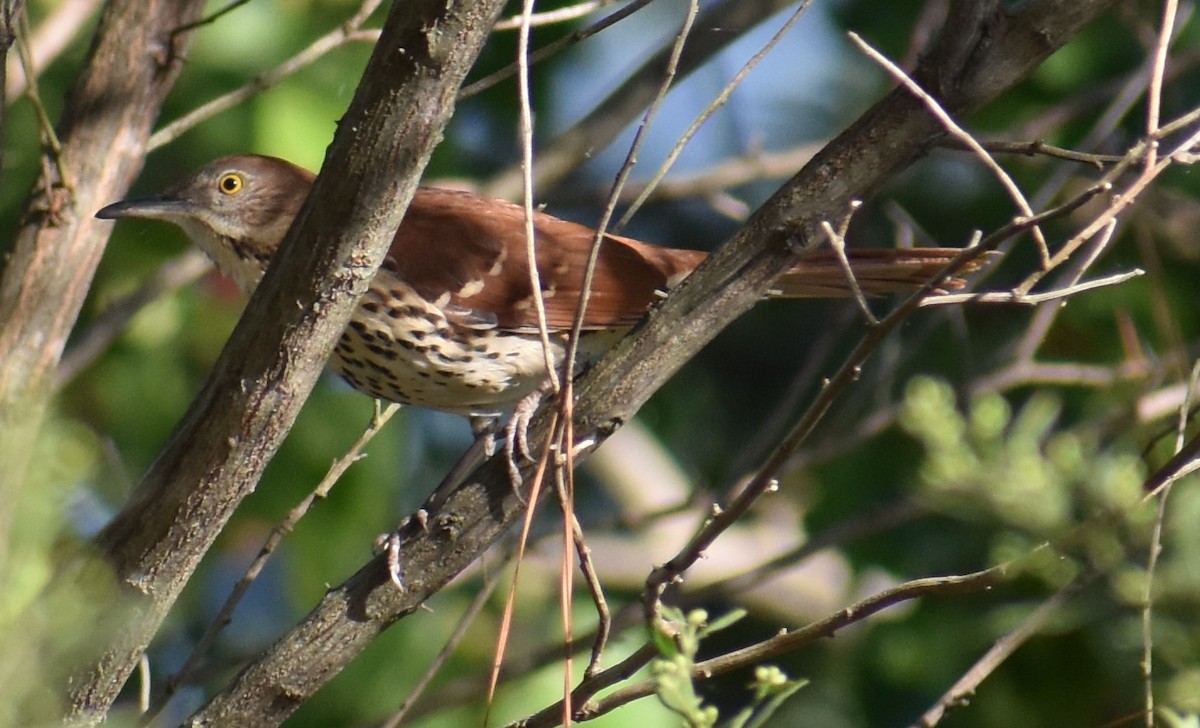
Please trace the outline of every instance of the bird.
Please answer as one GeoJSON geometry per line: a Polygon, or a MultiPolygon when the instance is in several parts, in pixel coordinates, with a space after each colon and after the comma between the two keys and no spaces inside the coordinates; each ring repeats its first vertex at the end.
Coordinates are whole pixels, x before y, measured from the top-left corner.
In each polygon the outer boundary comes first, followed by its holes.
{"type": "MultiPolygon", "coordinates": [[[[415,193],[388,252],[332,353],[330,366],[354,388],[379,399],[467,416],[476,432],[494,432],[498,422],[538,396],[549,377],[529,268],[523,206],[461,190],[421,186],[415,193]]],[[[236,155],[214,160],[159,194],[112,203],[95,213],[101,219],[142,218],[175,224],[248,294],[254,290],[310,191],[316,175],[286,160],[262,155],[236,155]]],[[[606,232],[596,261],[578,346],[584,364],[599,357],[647,313],[648,309],[706,258],[705,252],[658,246],[606,232]]],[[[537,210],[533,214],[537,266],[552,366],[561,367],[582,295],[585,271],[596,230],[537,210]]],[[[848,249],[850,265],[862,293],[874,295],[913,290],[937,275],[961,250],[954,248],[848,249]]],[[[835,297],[852,295],[845,269],[831,251],[809,255],[780,277],[771,297],[835,297]]],[[[964,280],[950,277],[941,287],[960,288],[964,280]]]]}

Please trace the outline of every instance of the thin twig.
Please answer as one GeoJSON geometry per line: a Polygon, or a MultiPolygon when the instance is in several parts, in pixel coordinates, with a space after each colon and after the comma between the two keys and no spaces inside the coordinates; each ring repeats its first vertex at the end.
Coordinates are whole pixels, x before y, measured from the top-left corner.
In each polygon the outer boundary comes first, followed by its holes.
{"type": "Polygon", "coordinates": [[[854,299],[867,322],[871,326],[878,325],[878,320],[872,312],[851,265],[846,253],[845,235],[848,229],[849,222],[854,210],[861,206],[861,201],[856,200],[851,203],[852,209],[836,232],[829,222],[824,219],[821,223],[821,228],[829,242],[842,268],[854,299]]]}
{"type": "MultiPolygon", "coordinates": [[[[1121,193],[1114,195],[1110,204],[1078,233],[1069,240],[1054,254],[1046,268],[1031,275],[1019,287],[1020,291],[1027,292],[1049,272],[1065,261],[1085,242],[1109,225],[1110,221],[1130,206],[1152,181],[1166,169],[1176,162],[1176,156],[1186,154],[1200,142],[1200,131],[1195,131],[1183,141],[1174,146],[1169,154],[1159,160],[1153,167],[1147,168],[1121,193]]],[[[1132,150],[1129,156],[1132,160],[1140,149],[1144,154],[1144,146],[1140,145],[1132,150]]]]}
{"type": "Polygon", "coordinates": [[[540,279],[534,223],[533,142],[534,131],[533,126],[529,60],[530,20],[533,14],[534,0],[524,0],[517,52],[519,116],[519,132],[522,166],[522,197],[523,217],[528,273],[539,334],[541,338],[543,359],[549,383],[554,393],[559,391],[560,385],[547,323],[543,290],[540,279]]]}
{"type": "Polygon", "coordinates": [[[373,416],[368,426],[344,454],[335,461],[313,491],[288,513],[286,517],[271,531],[259,552],[236,585],[179,670],[167,679],[164,690],[144,716],[146,721],[153,719],[165,706],[211,648],[222,631],[232,620],[233,614],[246,592],[258,577],[280,544],[318,500],[324,499],[352,464],[365,456],[361,451],[378,433],[399,408],[400,404],[390,403],[383,409],[379,400],[375,400],[373,416]]]}
{"type": "Polygon", "coordinates": [[[1119,285],[1142,275],[1146,272],[1141,269],[1127,271],[1037,294],[1024,294],[1017,291],[957,294],[944,294],[921,301],[921,307],[968,303],[997,303],[1027,305],[1034,305],[1067,298],[1087,291],[1119,285]]]}
{"type": "MultiPolygon", "coordinates": [[[[1061,306],[1044,306],[1037,311],[1015,346],[1014,358],[1019,361],[1025,360],[1032,361],[1057,319],[1059,314],[1063,310],[1061,306]]],[[[1073,263],[1066,276],[1068,287],[1079,282],[1095,256],[1088,256],[1085,261],[1073,263]]],[[[1106,238],[1093,248],[1097,251],[1105,247],[1116,228],[1111,226],[1106,234],[1106,238]]],[[[1028,291],[1023,291],[1018,287],[1012,291],[1017,296],[1028,295],[1028,291]]],[[[1095,191],[1101,188],[1093,187],[1095,191]]]]}
{"type": "Polygon", "coordinates": [[[520,29],[524,25],[528,27],[538,27],[570,21],[590,14],[617,1],[615,0],[589,0],[579,4],[539,13],[533,13],[527,16],[524,12],[520,15],[498,21],[493,27],[493,31],[507,31],[520,29]]]}
{"type": "MultiPolygon", "coordinates": [[[[532,66],[554,55],[568,47],[599,33],[631,15],[649,4],[653,0],[635,0],[635,1],[587,27],[576,31],[535,51],[529,56],[528,63],[532,66]]],[[[516,62],[462,88],[458,95],[458,102],[478,94],[519,73],[519,67],[516,62]]]]}
{"type": "Polygon", "coordinates": [[[1064,605],[1095,576],[1088,575],[1076,579],[1060,589],[1042,604],[1013,630],[1000,639],[914,724],[914,728],[930,728],[938,724],[949,710],[963,704],[985,679],[1019,647],[1037,634],[1064,605]]]}
{"type": "Polygon", "coordinates": [[[383,0],[364,0],[363,4],[346,22],[274,68],[259,75],[241,87],[208,102],[161,128],[150,137],[146,151],[151,151],[171,142],[202,122],[222,112],[232,108],[256,94],[272,87],[334,49],[351,42],[373,42],[378,39],[379,32],[375,30],[359,31],[359,26],[366,21],[383,0]]]}
{"type": "Polygon", "coordinates": [[[759,50],[738,70],[713,101],[708,104],[678,139],[662,164],[613,228],[615,232],[621,231],[628,223],[645,202],[650,194],[667,174],[699,129],[713,114],[727,103],[733,92],[745,78],[775,47],[807,11],[813,0],[803,0],[785,22],[759,50]]]}
{"type": "MultiPolygon", "coordinates": [[[[571,725],[572,708],[571,691],[574,679],[572,653],[574,646],[574,622],[573,618],[574,576],[570,544],[574,541],[577,547],[583,535],[576,530],[577,524],[574,515],[574,499],[573,482],[569,483],[569,472],[560,461],[555,463],[555,488],[562,514],[561,531],[562,545],[559,562],[559,596],[560,622],[563,628],[562,653],[562,684],[563,706],[562,717],[563,725],[567,727],[571,725]]],[[[569,422],[569,417],[563,417],[564,424],[569,422]]]]}
{"type": "MultiPolygon", "coordinates": [[[[1153,685],[1153,613],[1154,579],[1158,561],[1162,548],[1162,535],[1168,500],[1173,484],[1169,482],[1159,493],[1148,552],[1142,610],[1142,631],[1143,653],[1140,667],[1142,672],[1143,682],[1146,728],[1154,728],[1154,709],[1155,705],[1153,685]]],[[[1187,423],[1200,382],[1200,360],[1193,365],[1185,397],[1179,409],[1175,449],[1177,454],[1184,446],[1187,423]]]]}
{"type": "MultiPolygon", "coordinates": [[[[1062,104],[1055,107],[1073,109],[1075,114],[1083,116],[1090,124],[1088,132],[1076,146],[1081,149],[1091,149],[1103,147],[1126,117],[1145,91],[1146,78],[1151,71],[1152,59],[1148,57],[1140,67],[1130,72],[1125,82],[1089,88],[1089,92],[1094,98],[1105,102],[1105,107],[1098,115],[1090,110],[1091,101],[1062,104]]],[[[1055,171],[1031,197],[1035,208],[1042,208],[1055,198],[1072,179],[1071,171],[1064,166],[1055,171]]],[[[1050,133],[1051,128],[1060,129],[1068,122],[1068,118],[1060,118],[1053,123],[1053,127],[1043,125],[1041,133],[1035,132],[1030,135],[1040,136],[1044,133],[1050,133]]],[[[1172,75],[1187,72],[1187,65],[1168,69],[1172,75]]],[[[1141,144],[1135,147],[1140,158],[1142,151],[1141,144]]],[[[1200,62],[1200,53],[1190,65],[1200,62]]],[[[1124,167],[1127,161],[1122,160],[1118,165],[1124,167]]],[[[1164,134],[1153,137],[1159,139],[1166,138],[1164,134]]]]}
{"type": "MultiPolygon", "coordinates": [[[[787,150],[772,152],[755,148],[745,155],[720,162],[698,172],[679,174],[659,180],[656,186],[645,196],[646,200],[676,200],[700,197],[710,199],[722,194],[728,189],[756,181],[790,176],[812,158],[819,145],[809,143],[787,150]]],[[[627,184],[621,201],[629,202],[643,195],[651,185],[635,181],[627,184]]],[[[740,204],[738,214],[729,215],[725,209],[721,211],[734,219],[744,220],[747,212],[744,204],[740,204]]]]}
{"type": "Polygon", "coordinates": [[[223,7],[218,9],[209,15],[191,23],[185,24],[176,28],[172,32],[172,38],[175,36],[202,26],[214,23],[221,18],[241,6],[247,4],[250,0],[231,0],[228,4],[223,7]]]}
{"type": "MultiPolygon", "coordinates": [[[[1124,155],[1091,153],[1083,152],[1048,144],[1041,140],[1027,142],[995,141],[979,141],[980,145],[990,153],[1013,154],[1023,156],[1039,156],[1082,163],[1101,169],[1108,165],[1119,163],[1124,159],[1124,155]]],[[[969,146],[957,138],[947,138],[938,143],[940,147],[952,149],[970,150],[969,146]]]]}
{"type": "Polygon", "coordinates": [[[581,286],[581,296],[570,334],[567,355],[565,359],[565,381],[572,382],[576,357],[600,249],[621,192],[635,164],[649,126],[659,110],[663,101],[675,78],[679,61],[699,11],[698,0],[690,0],[683,22],[674,43],[665,72],[653,101],[647,107],[610,191],[607,203],[597,224],[581,286]]]}
{"type": "MultiPolygon", "coordinates": [[[[68,0],[57,5],[48,17],[43,18],[28,40],[35,76],[48,66],[66,49],[71,47],[72,42],[93,17],[102,0],[68,0]]],[[[7,75],[4,93],[6,102],[15,101],[24,91],[29,79],[26,75],[19,58],[9,58],[7,64],[7,75]]],[[[5,2],[6,7],[11,3],[5,2]]]]}
{"type": "MultiPolygon", "coordinates": [[[[28,80],[23,93],[33,107],[42,143],[54,164],[60,186],[66,189],[73,189],[73,185],[62,159],[62,146],[55,130],[55,125],[51,119],[41,99],[34,64],[27,40],[30,33],[27,7],[22,4],[16,19],[16,50],[23,70],[28,80]]],[[[47,189],[47,197],[53,199],[52,190],[47,189]]],[[[54,179],[51,175],[47,174],[43,176],[47,180],[54,179]]]]}
{"type": "Polygon", "coordinates": [[[612,615],[605,598],[597,570],[591,556],[591,550],[587,545],[580,523],[573,513],[570,517],[572,524],[572,534],[581,570],[597,611],[597,629],[592,644],[590,659],[584,673],[586,678],[599,672],[602,655],[612,630],[612,615]]]}
{"type": "MultiPolygon", "coordinates": [[[[497,632],[497,641],[489,678],[486,700],[487,708],[484,720],[486,726],[498,685],[503,657],[511,631],[511,624],[520,572],[532,526],[536,503],[539,499],[546,471],[551,455],[551,447],[542,448],[536,467],[514,556],[514,567],[500,625],[497,632]]],[[[552,411],[550,428],[552,432],[558,425],[557,411],[552,411]]]]}
{"type": "MultiPolygon", "coordinates": [[[[891,75],[921,101],[946,129],[952,135],[966,145],[998,179],[1020,211],[1026,217],[1032,217],[1034,212],[1024,194],[1014,181],[977,140],[967,132],[941,107],[940,103],[927,92],[900,68],[868,44],[856,33],[850,32],[849,37],[863,52],[882,66],[891,75]]],[[[1030,231],[1037,244],[1042,258],[1043,266],[1048,266],[1050,261],[1049,246],[1039,227],[1033,226],[1030,231]]]]}
{"type": "Polygon", "coordinates": [[[165,263],[135,291],[112,302],[83,330],[63,356],[56,373],[56,385],[60,390],[99,357],[128,326],[135,315],[151,302],[195,281],[212,268],[211,262],[199,251],[192,250],[165,263]]]}
{"type": "MultiPolygon", "coordinates": [[[[1149,138],[1153,138],[1157,134],[1160,116],[1162,87],[1168,50],[1173,36],[1173,29],[1178,10],[1177,0],[1164,0],[1164,7],[1161,28],[1156,39],[1147,93],[1146,133],[1149,138]]],[[[1152,143],[1148,147],[1145,159],[1145,168],[1152,169],[1157,161],[1157,145],[1152,143]]]]}
{"type": "Polygon", "coordinates": [[[510,552],[497,567],[496,575],[489,578],[484,578],[482,586],[477,590],[474,597],[459,619],[454,630],[448,638],[436,657],[431,661],[398,710],[382,724],[380,728],[397,728],[407,716],[465,636],[501,581],[499,567],[506,563],[511,556],[510,552]]]}

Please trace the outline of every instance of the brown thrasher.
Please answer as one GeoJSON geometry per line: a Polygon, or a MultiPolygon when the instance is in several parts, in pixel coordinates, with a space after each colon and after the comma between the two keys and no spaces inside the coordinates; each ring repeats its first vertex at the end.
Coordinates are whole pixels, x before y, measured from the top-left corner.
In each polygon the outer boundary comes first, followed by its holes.
{"type": "MultiPolygon", "coordinates": [[[[470,417],[477,429],[492,424],[538,390],[548,377],[529,275],[523,208],[514,204],[461,191],[425,187],[416,192],[389,252],[334,351],[331,365],[356,388],[376,398],[448,411],[470,417]]],[[[158,196],[114,203],[96,213],[101,219],[138,218],[162,220],[178,225],[230,277],[249,293],[257,284],[313,185],[314,174],[283,160],[264,156],[233,156],[215,160],[158,196]]],[[[609,234],[601,247],[583,323],[580,351],[584,360],[597,357],[644,315],[651,304],[706,259],[703,252],[664,248],[609,234]]],[[[536,259],[554,362],[560,365],[580,300],[584,271],[595,232],[588,227],[535,212],[536,259]]],[[[949,248],[848,251],[855,278],[865,294],[877,294],[911,290],[929,280],[960,251],[949,248]]],[[[772,297],[837,297],[851,293],[846,274],[832,252],[815,252],[782,275],[772,297]]],[[[944,287],[959,288],[963,281],[951,278],[944,287]]]]}

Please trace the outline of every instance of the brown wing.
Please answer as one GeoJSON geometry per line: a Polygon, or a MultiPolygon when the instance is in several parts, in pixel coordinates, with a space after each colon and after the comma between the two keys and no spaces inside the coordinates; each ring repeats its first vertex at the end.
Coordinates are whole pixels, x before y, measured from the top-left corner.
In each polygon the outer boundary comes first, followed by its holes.
{"type": "MultiPolygon", "coordinates": [[[[522,207],[460,191],[424,187],[418,191],[395,238],[387,264],[428,300],[441,302],[468,325],[493,326],[515,330],[531,330],[537,327],[537,314],[533,308],[522,207]]],[[[656,298],[655,290],[663,290],[704,254],[666,250],[616,236],[607,236],[597,261],[584,326],[591,329],[634,324],[656,298]]],[[[585,267],[594,233],[590,228],[535,212],[536,256],[547,320],[551,329],[565,329],[572,325],[581,293],[585,267]]]]}

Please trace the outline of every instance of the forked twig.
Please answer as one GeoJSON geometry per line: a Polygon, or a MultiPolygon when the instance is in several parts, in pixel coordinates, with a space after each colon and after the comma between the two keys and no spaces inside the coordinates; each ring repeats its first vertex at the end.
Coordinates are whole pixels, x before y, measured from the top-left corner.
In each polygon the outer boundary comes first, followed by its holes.
{"type": "Polygon", "coordinates": [[[1132,270],[1062,287],[1049,291],[1033,294],[1016,291],[956,294],[945,294],[926,299],[919,304],[923,307],[969,303],[996,303],[1026,305],[1035,305],[1055,300],[1064,299],[1087,291],[1119,285],[1144,275],[1145,271],[1141,269],[1132,270]]]}
{"type": "MultiPolygon", "coordinates": [[[[1121,194],[1115,195],[1109,206],[1078,233],[1064,244],[1052,258],[1049,270],[1062,263],[1081,245],[1104,228],[1132,203],[1149,184],[1154,179],[1174,163],[1176,154],[1185,154],[1200,142],[1200,131],[1197,131],[1173,149],[1169,155],[1160,159],[1152,168],[1148,168],[1127,188],[1121,194]]],[[[1045,271],[1033,275],[1020,287],[1022,291],[1028,291],[1044,276],[1045,271]]]]}

